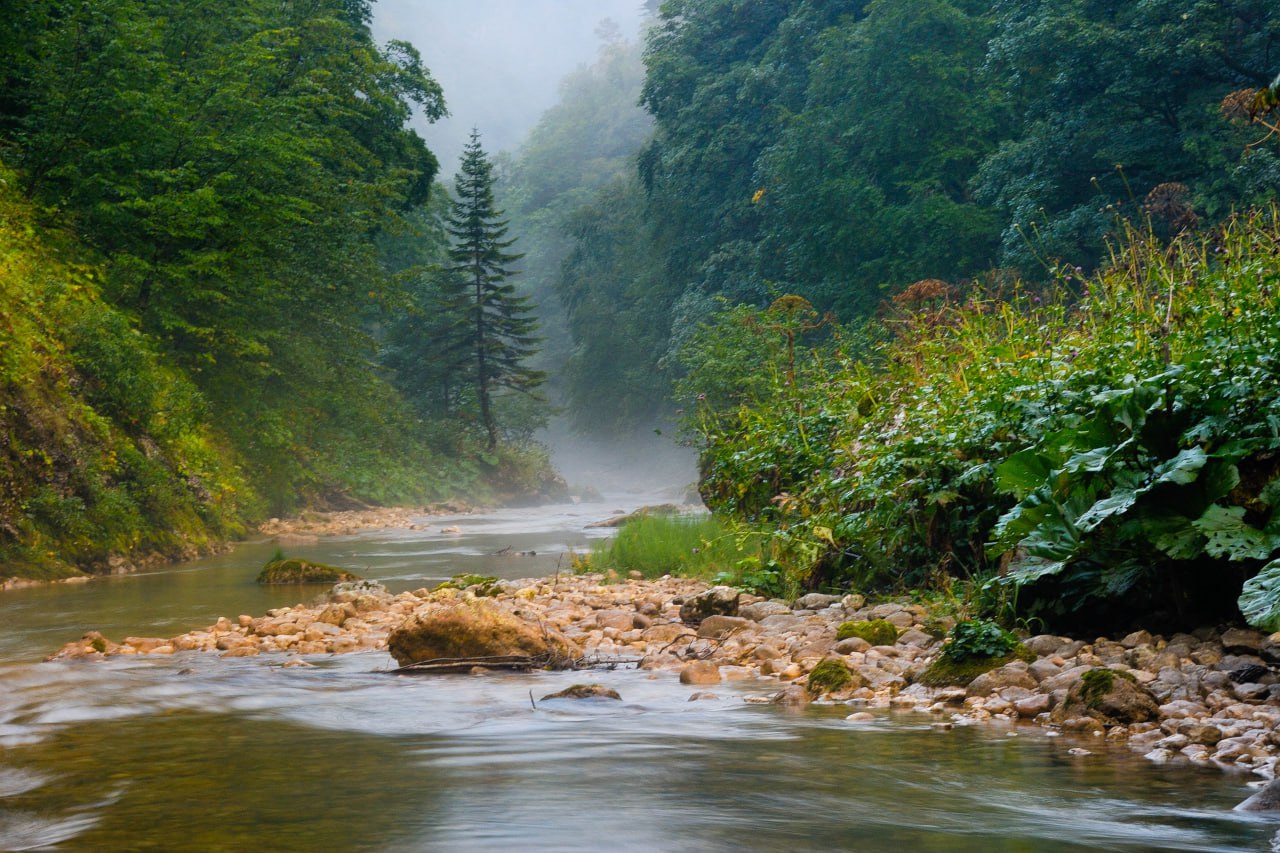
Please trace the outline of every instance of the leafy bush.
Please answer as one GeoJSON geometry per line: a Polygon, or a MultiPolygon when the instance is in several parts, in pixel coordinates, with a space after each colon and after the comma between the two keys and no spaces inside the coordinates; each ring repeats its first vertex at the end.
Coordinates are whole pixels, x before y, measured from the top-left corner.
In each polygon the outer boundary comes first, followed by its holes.
{"type": "Polygon", "coordinates": [[[990,620],[970,620],[960,622],[952,629],[941,651],[942,656],[955,663],[962,663],[970,659],[989,658],[1002,658],[1013,652],[1019,645],[1018,638],[990,620]]]}
{"type": "MultiPolygon", "coordinates": [[[[1239,607],[1260,627],[1280,625],[1280,513],[1280,269],[1272,248],[1280,241],[1280,215],[1273,209],[1232,220],[1216,230],[1161,245],[1148,233],[1132,231],[1107,268],[1093,277],[1060,265],[1052,288],[1034,291],[998,275],[959,290],[937,281],[919,282],[886,306],[882,333],[842,334],[794,351],[794,370],[765,366],[766,388],[744,382],[741,397],[701,400],[688,419],[704,443],[701,490],[711,509],[762,527],[779,543],[786,573],[810,586],[896,587],[987,580],[986,602],[1014,613],[1077,626],[1117,627],[1139,612],[1152,622],[1182,627],[1231,616],[1239,607]]],[[[734,387],[734,374],[753,370],[747,357],[706,366],[692,362],[682,389],[734,387]]],[[[755,323],[776,354],[789,340],[779,323],[759,311],[755,323]]],[[[699,338],[709,342],[746,322],[742,308],[703,328],[699,338]]]]}

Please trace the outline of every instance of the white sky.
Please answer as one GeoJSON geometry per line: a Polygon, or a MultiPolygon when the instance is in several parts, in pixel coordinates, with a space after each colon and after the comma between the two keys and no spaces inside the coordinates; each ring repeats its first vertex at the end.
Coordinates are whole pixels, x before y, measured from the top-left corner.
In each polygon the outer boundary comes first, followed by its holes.
{"type": "Polygon", "coordinates": [[[373,36],[381,43],[393,38],[408,41],[418,48],[428,69],[443,88],[451,116],[432,125],[419,120],[415,126],[441,162],[441,178],[448,179],[456,172],[459,154],[473,126],[480,128],[484,149],[491,154],[516,148],[544,110],[557,103],[559,82],[572,70],[593,60],[601,42],[595,30],[606,17],[617,23],[626,39],[637,36],[642,13],[642,0],[377,0],[374,6],[373,36]]]}

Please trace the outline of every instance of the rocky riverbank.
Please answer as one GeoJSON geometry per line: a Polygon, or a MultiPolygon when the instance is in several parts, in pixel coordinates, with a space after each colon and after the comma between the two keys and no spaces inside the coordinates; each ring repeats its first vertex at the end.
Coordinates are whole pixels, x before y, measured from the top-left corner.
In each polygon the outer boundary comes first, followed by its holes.
{"type": "Polygon", "coordinates": [[[1015,660],[978,676],[966,686],[928,687],[917,681],[940,650],[939,621],[919,604],[891,603],[866,606],[861,596],[807,595],[794,602],[765,600],[686,579],[630,580],[605,585],[597,575],[503,581],[480,588],[419,590],[392,595],[375,582],[340,584],[318,602],[230,619],[172,638],[128,637],[117,643],[95,632],[63,647],[52,659],[207,652],[232,657],[280,654],[285,665],[308,665],[305,656],[387,648],[390,634],[425,614],[475,607],[479,590],[486,605],[569,640],[588,661],[629,660],[702,689],[730,680],[761,688],[750,700],[799,705],[814,701],[847,703],[852,724],[870,718],[869,709],[887,708],[928,713],[939,728],[990,721],[1023,721],[1107,743],[1125,743],[1155,762],[1184,761],[1252,772],[1271,779],[1280,753],[1280,681],[1273,667],[1280,661],[1280,636],[1236,628],[1160,637],[1140,631],[1121,638],[1075,639],[1046,635],[1025,638],[1028,660],[1015,660]],[[843,622],[883,620],[895,628],[896,640],[879,646],[858,637],[836,639],[843,622]]]}
{"type": "Polygon", "coordinates": [[[431,525],[431,516],[468,514],[478,511],[474,506],[460,502],[447,502],[423,507],[375,507],[354,510],[332,511],[307,510],[295,517],[269,519],[258,526],[258,530],[261,534],[286,540],[313,539],[323,536],[348,535],[373,530],[396,529],[419,530],[431,525]]]}

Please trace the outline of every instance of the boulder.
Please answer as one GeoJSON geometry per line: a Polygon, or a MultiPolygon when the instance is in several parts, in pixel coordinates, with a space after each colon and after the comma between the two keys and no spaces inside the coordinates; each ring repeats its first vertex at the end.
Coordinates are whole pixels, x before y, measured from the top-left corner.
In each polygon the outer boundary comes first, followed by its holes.
{"type": "Polygon", "coordinates": [[[1107,726],[1140,723],[1159,719],[1160,709],[1155,697],[1126,672],[1104,668],[1094,668],[1082,676],[1078,684],[1071,688],[1062,704],[1053,710],[1052,720],[1059,723],[1069,718],[1089,717],[1107,726]]]}
{"type": "Polygon", "coordinates": [[[735,633],[742,633],[747,631],[756,632],[760,630],[757,624],[749,619],[733,616],[712,615],[702,620],[697,629],[697,635],[702,638],[713,639],[723,639],[735,633]]]}
{"type": "Polygon", "coordinates": [[[1010,687],[1018,687],[1034,690],[1038,684],[1029,673],[1027,663],[1020,661],[1015,661],[977,676],[967,685],[967,695],[973,697],[984,697],[1010,687]]]}
{"type": "Polygon", "coordinates": [[[738,616],[758,622],[770,616],[781,615],[792,615],[791,607],[780,601],[769,600],[752,603],[739,608],[738,616]]]}
{"type": "Polygon", "coordinates": [[[794,610],[822,610],[834,604],[838,604],[843,600],[841,596],[816,593],[809,593],[796,600],[794,606],[794,610]]]}
{"type": "Polygon", "coordinates": [[[388,636],[388,650],[401,666],[424,661],[443,659],[469,659],[503,656],[545,657],[550,665],[567,664],[581,656],[581,650],[560,632],[546,625],[538,624],[519,617],[497,602],[487,599],[462,599],[455,601],[431,603],[419,608],[388,636]]]}
{"type": "Polygon", "coordinates": [[[708,685],[720,683],[722,679],[719,666],[708,660],[697,660],[686,665],[680,672],[680,683],[691,685],[708,685]]]}
{"type": "Polygon", "coordinates": [[[1243,811],[1266,812],[1280,812],[1280,778],[1272,780],[1263,788],[1236,806],[1234,810],[1243,811]]]}
{"type": "Polygon", "coordinates": [[[1250,629],[1232,628],[1222,633],[1221,644],[1226,651],[1238,654],[1258,654],[1269,637],[1261,632],[1250,629]]]}
{"type": "Polygon", "coordinates": [[[683,622],[690,625],[699,625],[706,617],[714,615],[737,616],[741,591],[727,586],[716,586],[686,600],[680,607],[680,617],[683,622]]]}

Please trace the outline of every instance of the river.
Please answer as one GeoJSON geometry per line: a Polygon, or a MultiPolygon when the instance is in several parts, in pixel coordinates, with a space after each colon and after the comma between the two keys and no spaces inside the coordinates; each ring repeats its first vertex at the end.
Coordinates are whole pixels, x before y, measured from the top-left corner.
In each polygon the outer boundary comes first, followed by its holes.
{"type": "MultiPolygon", "coordinates": [[[[261,588],[252,580],[277,543],[244,543],[228,554],[143,574],[0,594],[0,850],[127,851],[948,851],[1278,851],[1276,821],[1232,811],[1255,777],[1181,765],[1157,766],[1126,750],[1090,741],[1086,757],[1068,752],[1081,744],[1025,724],[936,729],[927,715],[884,711],[869,723],[849,724],[845,706],[815,706],[798,713],[743,701],[777,688],[774,682],[737,682],[716,686],[717,699],[694,701],[673,674],[630,670],[436,677],[388,676],[391,657],[374,652],[312,658],[313,668],[283,668],[278,656],[226,659],[200,654],[46,663],[42,658],[90,628],[109,636],[164,636],[298,601],[299,589],[261,588]],[[537,699],[586,678],[617,689],[623,703],[537,699]]],[[[523,578],[565,569],[567,549],[583,550],[606,531],[584,531],[585,523],[653,499],[630,494],[607,502],[425,520],[423,529],[369,533],[286,547],[288,554],[340,564],[399,591],[430,585],[461,571],[523,578]],[[535,556],[496,556],[505,547],[535,556]]]]}

